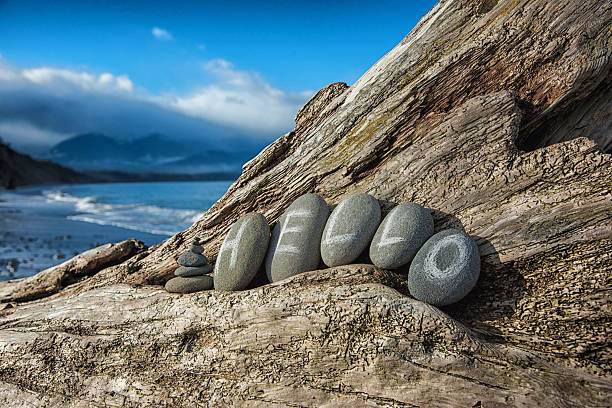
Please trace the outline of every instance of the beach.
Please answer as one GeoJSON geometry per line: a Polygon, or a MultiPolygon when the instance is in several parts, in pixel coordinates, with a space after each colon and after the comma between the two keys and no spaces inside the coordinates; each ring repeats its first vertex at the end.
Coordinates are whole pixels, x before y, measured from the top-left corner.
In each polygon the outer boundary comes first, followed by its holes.
{"type": "Polygon", "coordinates": [[[169,236],[132,230],[110,225],[103,225],[68,219],[65,215],[70,210],[60,205],[50,205],[36,200],[27,202],[17,195],[3,192],[0,196],[0,242],[0,281],[30,276],[40,271],[61,263],[70,258],[88,249],[110,242],[117,242],[134,237],[149,246],[161,242],[169,236]]]}
{"type": "Polygon", "coordinates": [[[225,191],[231,182],[146,183],[102,184],[32,187],[10,191],[0,190],[0,281],[26,277],[53,266],[57,265],[82,252],[100,245],[135,238],[150,246],[157,244],[178,232],[187,228],[201,216],[225,191]],[[198,199],[190,197],[194,192],[198,199]]]}

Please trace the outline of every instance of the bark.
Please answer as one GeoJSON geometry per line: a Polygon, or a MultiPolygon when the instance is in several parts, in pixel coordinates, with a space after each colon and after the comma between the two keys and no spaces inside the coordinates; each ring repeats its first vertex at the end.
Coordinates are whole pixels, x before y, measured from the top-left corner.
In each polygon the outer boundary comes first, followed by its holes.
{"type": "Polygon", "coordinates": [[[0,394],[28,399],[36,406],[94,404],[204,406],[528,406],[605,406],[612,395],[609,300],[612,278],[612,158],[600,150],[610,146],[610,64],[612,3],[595,1],[490,0],[484,1],[440,1],[409,35],[349,88],[337,83],[324,88],[297,114],[295,130],[277,140],[244,167],[242,175],[216,204],[188,230],[118,266],[107,268],[49,297],[0,312],[0,394]],[[437,231],[448,227],[463,228],[477,240],[482,256],[482,276],[472,294],[458,304],[439,310],[407,297],[403,276],[361,265],[310,272],[288,280],[238,293],[212,292],[181,296],[171,295],[154,286],[168,280],[177,259],[196,235],[203,239],[208,258],[214,260],[227,230],[240,215],[259,210],[273,223],[294,199],[307,192],[318,192],[332,205],[353,192],[369,192],[381,200],[386,211],[395,203],[414,201],[432,210],[437,231]]]}

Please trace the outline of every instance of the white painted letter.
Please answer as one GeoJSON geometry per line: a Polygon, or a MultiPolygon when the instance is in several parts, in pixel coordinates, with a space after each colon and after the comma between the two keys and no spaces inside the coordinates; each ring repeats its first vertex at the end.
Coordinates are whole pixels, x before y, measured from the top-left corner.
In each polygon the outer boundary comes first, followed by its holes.
{"type": "Polygon", "coordinates": [[[389,236],[391,228],[393,222],[397,217],[397,212],[392,214],[385,224],[380,241],[378,242],[377,246],[380,247],[408,241],[406,238],[397,236],[389,236]]]}
{"type": "Polygon", "coordinates": [[[238,231],[233,239],[229,239],[229,234],[224,241],[220,249],[219,256],[219,260],[223,256],[226,250],[231,250],[230,258],[230,262],[229,269],[233,269],[237,260],[237,245],[241,237],[244,230],[250,220],[246,220],[248,221],[243,222],[238,231]]]}
{"type": "Polygon", "coordinates": [[[454,235],[450,235],[443,238],[434,245],[429,251],[423,263],[424,272],[430,276],[430,277],[438,280],[451,279],[460,272],[461,268],[468,262],[468,254],[469,250],[464,240],[454,235]],[[444,270],[439,269],[436,260],[439,252],[446,246],[455,244],[459,254],[452,264],[448,265],[444,270]]]}
{"type": "Polygon", "coordinates": [[[287,213],[284,221],[280,229],[280,233],[277,250],[275,251],[278,253],[289,253],[297,255],[301,255],[301,250],[295,246],[289,245],[282,245],[282,240],[286,233],[298,232],[302,232],[305,228],[301,225],[292,227],[288,227],[289,222],[292,217],[310,218],[314,216],[314,212],[307,210],[294,210],[287,213]]]}
{"type": "Polygon", "coordinates": [[[328,227],[325,235],[324,240],[327,245],[331,245],[342,244],[355,238],[356,232],[345,234],[334,235],[333,231],[338,215],[343,207],[347,201],[345,200],[340,203],[332,213],[328,221],[328,227]]]}

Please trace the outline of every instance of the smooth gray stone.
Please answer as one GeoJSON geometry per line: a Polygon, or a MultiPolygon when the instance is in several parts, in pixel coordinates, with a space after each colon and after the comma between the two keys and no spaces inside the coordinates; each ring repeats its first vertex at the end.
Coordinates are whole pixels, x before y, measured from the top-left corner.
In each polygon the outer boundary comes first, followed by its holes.
{"type": "Polygon", "coordinates": [[[280,218],[273,230],[265,262],[267,276],[270,282],[274,282],[308,271],[317,269],[321,259],[320,250],[320,243],[324,227],[329,216],[329,207],[323,198],[316,194],[306,194],[295,200],[287,209],[280,218]]]}
{"type": "Polygon", "coordinates": [[[371,243],[369,254],[373,264],[380,268],[391,269],[398,268],[409,263],[414,257],[423,244],[434,234],[434,222],[430,212],[418,204],[414,203],[405,203],[394,207],[384,219],[378,228],[371,243]]]}
{"type": "Polygon", "coordinates": [[[205,290],[209,290],[213,288],[213,278],[207,275],[202,276],[184,277],[176,277],[171,279],[166,283],[165,288],[168,292],[179,293],[190,293],[205,290]]]}
{"type": "Polygon", "coordinates": [[[224,240],[215,264],[214,281],[215,289],[233,291],[245,289],[254,277],[262,263],[266,253],[270,237],[270,231],[267,219],[260,213],[249,213],[239,219],[233,224],[224,240]]]}
{"type": "Polygon", "coordinates": [[[381,214],[379,203],[372,195],[360,193],[348,197],[338,204],[328,219],[323,234],[321,242],[321,255],[324,263],[330,267],[352,263],[369,244],[380,222],[381,214]]]}
{"type": "Polygon", "coordinates": [[[466,296],[475,286],[480,274],[480,255],[477,245],[469,235],[462,231],[454,229],[448,229],[440,232],[432,236],[417,253],[410,266],[408,281],[408,285],[411,295],[417,299],[436,306],[444,306],[457,302],[466,296]]]}
{"type": "Polygon", "coordinates": [[[198,254],[203,254],[204,250],[204,248],[200,245],[192,244],[189,249],[189,251],[198,254]]]}
{"type": "Polygon", "coordinates": [[[182,266],[189,266],[193,267],[196,266],[200,266],[208,264],[207,258],[203,255],[191,252],[185,252],[177,259],[177,263],[182,266]]]}
{"type": "Polygon", "coordinates": [[[202,266],[194,267],[181,266],[174,271],[174,276],[181,276],[185,277],[192,276],[199,276],[207,274],[211,272],[213,268],[211,264],[207,264],[202,266]]]}

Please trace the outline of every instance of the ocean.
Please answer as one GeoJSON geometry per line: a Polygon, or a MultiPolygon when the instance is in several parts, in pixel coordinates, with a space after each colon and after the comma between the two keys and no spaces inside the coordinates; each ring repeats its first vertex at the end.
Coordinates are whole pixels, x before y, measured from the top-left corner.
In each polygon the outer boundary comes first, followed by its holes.
{"type": "Polygon", "coordinates": [[[203,181],[199,182],[167,182],[91,184],[25,187],[12,191],[0,191],[0,281],[32,275],[39,271],[63,262],[67,259],[90,248],[109,242],[116,242],[131,238],[139,239],[150,247],[189,227],[226,192],[232,181],[203,181]]]}

